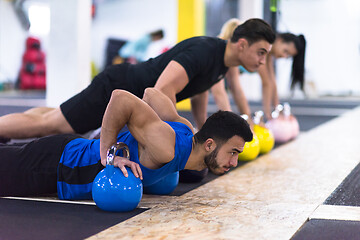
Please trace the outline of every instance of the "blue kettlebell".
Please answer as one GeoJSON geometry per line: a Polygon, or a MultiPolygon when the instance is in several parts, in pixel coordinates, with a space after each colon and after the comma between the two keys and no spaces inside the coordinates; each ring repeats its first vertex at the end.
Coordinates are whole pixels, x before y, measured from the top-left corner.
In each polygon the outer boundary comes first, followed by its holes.
{"type": "Polygon", "coordinates": [[[107,163],[106,168],[99,172],[93,181],[92,192],[92,196],[94,201],[99,208],[105,211],[120,212],[125,212],[134,210],[138,205],[141,200],[143,192],[143,186],[141,180],[135,177],[130,168],[127,168],[128,173],[128,177],[126,178],[120,169],[114,166],[114,159],[117,149],[123,149],[123,156],[129,159],[129,151],[128,146],[124,143],[117,143],[110,148],[107,153],[107,163]]]}
{"type": "Polygon", "coordinates": [[[167,195],[174,191],[174,190],[177,186],[179,181],[179,172],[177,171],[178,172],[171,173],[161,179],[155,183],[151,185],[144,187],[144,193],[146,194],[159,195],[167,195]]]}

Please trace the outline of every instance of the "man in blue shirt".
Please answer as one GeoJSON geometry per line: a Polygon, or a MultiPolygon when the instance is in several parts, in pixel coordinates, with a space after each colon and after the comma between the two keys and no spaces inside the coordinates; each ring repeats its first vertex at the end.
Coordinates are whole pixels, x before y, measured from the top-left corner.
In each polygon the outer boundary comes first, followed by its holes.
{"type": "Polygon", "coordinates": [[[60,199],[77,199],[90,198],[92,182],[99,171],[105,166],[108,149],[119,141],[126,143],[130,150],[130,159],[119,156],[114,157],[114,165],[120,168],[127,178],[128,174],[125,167],[129,167],[136,176],[143,180],[144,186],[151,185],[168,174],[184,169],[195,170],[201,170],[207,167],[216,174],[222,174],[237,166],[238,154],[243,151],[245,142],[251,141],[253,136],[247,122],[236,114],[224,111],[219,111],[208,118],[203,126],[195,135],[192,131],[193,127],[190,122],[178,114],[171,100],[161,92],[153,88],[147,88],[142,100],[129,92],[122,90],[114,90],[104,115],[100,140],[91,140],[82,138],[77,135],[57,135],[41,138],[21,146],[0,144],[0,196],[25,196],[39,194],[57,193],[60,199]],[[126,124],[130,132],[119,133],[126,124]]]}

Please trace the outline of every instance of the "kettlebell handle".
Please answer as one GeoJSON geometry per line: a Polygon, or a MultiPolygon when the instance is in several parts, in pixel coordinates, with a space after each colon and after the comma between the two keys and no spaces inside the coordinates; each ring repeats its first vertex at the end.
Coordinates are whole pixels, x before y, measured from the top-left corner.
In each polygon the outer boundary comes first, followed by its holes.
{"type": "Polygon", "coordinates": [[[115,155],[118,149],[123,149],[123,157],[128,158],[129,160],[130,155],[128,146],[124,143],[122,142],[118,142],[110,147],[110,148],[107,152],[107,165],[114,165],[114,161],[115,155]]]}
{"type": "Polygon", "coordinates": [[[264,114],[263,111],[256,111],[254,114],[253,120],[254,124],[261,124],[259,123],[263,122],[263,118],[264,114]]]}

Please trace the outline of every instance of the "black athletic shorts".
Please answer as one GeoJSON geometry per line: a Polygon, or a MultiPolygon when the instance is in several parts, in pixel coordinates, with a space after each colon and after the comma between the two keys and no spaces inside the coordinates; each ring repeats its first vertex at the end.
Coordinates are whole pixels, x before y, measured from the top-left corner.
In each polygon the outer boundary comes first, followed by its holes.
{"type": "Polygon", "coordinates": [[[97,75],[86,89],[79,93],[60,105],[60,109],[68,122],[76,133],[83,134],[101,127],[102,119],[113,90],[120,89],[131,91],[128,86],[126,73],[128,68],[128,64],[121,64],[104,71],[97,75]],[[115,78],[109,76],[117,76],[115,78]]]}
{"type": "Polygon", "coordinates": [[[63,134],[61,135],[56,135],[40,138],[27,143],[6,145],[7,144],[0,144],[0,196],[32,196],[42,194],[48,194],[57,193],[57,171],[60,158],[66,145],[71,141],[80,137],[79,135],[69,134],[63,134]]]}

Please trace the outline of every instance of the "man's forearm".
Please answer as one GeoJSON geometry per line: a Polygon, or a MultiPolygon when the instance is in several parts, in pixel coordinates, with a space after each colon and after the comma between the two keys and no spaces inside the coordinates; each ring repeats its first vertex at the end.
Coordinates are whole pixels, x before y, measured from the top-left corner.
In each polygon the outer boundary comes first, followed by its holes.
{"type": "Polygon", "coordinates": [[[167,88],[160,88],[156,86],[155,85],[154,89],[157,90],[163,94],[168,97],[173,105],[174,106],[176,106],[176,93],[173,89],[167,88]]]}
{"type": "Polygon", "coordinates": [[[250,118],[251,114],[251,111],[246,97],[240,82],[239,74],[236,74],[234,78],[230,78],[228,79],[230,87],[230,90],[232,94],[233,98],[238,109],[241,114],[245,114],[249,116],[250,118]]]}
{"type": "Polygon", "coordinates": [[[104,166],[106,165],[106,160],[107,150],[116,142],[117,136],[119,132],[125,125],[128,122],[131,115],[132,108],[130,102],[128,100],[129,96],[123,91],[116,90],[113,93],[109,102],[103,118],[102,124],[102,128],[100,138],[100,151],[101,161],[104,166]]]}
{"type": "Polygon", "coordinates": [[[202,93],[197,95],[192,98],[191,97],[192,112],[196,125],[196,126],[199,130],[205,122],[207,118],[207,108],[208,96],[208,92],[206,91],[202,93]]]}
{"type": "Polygon", "coordinates": [[[271,77],[270,69],[272,68],[272,62],[271,58],[268,58],[269,61],[266,62],[266,65],[260,67],[259,69],[259,73],[261,78],[262,84],[262,100],[263,108],[265,116],[267,119],[271,119],[271,115],[273,98],[273,93],[274,95],[273,88],[273,83],[271,77]]]}
{"type": "Polygon", "coordinates": [[[226,111],[231,111],[231,107],[229,99],[227,93],[225,89],[225,85],[224,80],[221,80],[221,81],[212,86],[211,91],[213,95],[215,102],[218,107],[218,109],[226,111]]]}
{"type": "Polygon", "coordinates": [[[175,107],[176,104],[176,94],[182,91],[189,82],[189,80],[186,72],[184,68],[177,62],[173,60],[166,66],[166,67],[163,72],[162,72],[155,85],[154,88],[160,91],[170,98],[170,99],[175,107]]]}
{"type": "Polygon", "coordinates": [[[262,101],[264,113],[267,119],[271,119],[271,111],[272,105],[271,107],[272,99],[272,91],[271,84],[263,84],[262,89],[262,101]]]}

